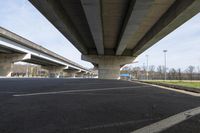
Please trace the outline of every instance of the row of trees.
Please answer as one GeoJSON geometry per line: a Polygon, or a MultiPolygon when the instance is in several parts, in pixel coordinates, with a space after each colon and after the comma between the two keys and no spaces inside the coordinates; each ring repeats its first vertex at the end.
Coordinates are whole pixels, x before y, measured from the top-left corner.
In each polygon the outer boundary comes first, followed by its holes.
{"type": "MultiPolygon", "coordinates": [[[[160,66],[156,67],[153,65],[152,65],[148,67],[148,70],[146,66],[140,67],[128,67],[128,66],[123,68],[121,72],[122,73],[128,73],[130,74],[132,78],[143,80],[144,79],[152,79],[150,80],[159,79],[164,79],[165,75],[165,68],[164,66],[160,66]]],[[[200,80],[200,72],[199,67],[189,66],[188,67],[188,68],[184,70],[172,68],[168,69],[167,67],[166,71],[167,75],[167,79],[172,80],[200,80]]]]}

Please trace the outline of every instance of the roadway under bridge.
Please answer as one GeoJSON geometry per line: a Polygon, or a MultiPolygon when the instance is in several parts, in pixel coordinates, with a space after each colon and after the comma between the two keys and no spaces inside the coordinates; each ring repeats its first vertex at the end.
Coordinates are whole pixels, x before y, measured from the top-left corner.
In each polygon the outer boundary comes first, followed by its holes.
{"type": "Polygon", "coordinates": [[[162,87],[148,85],[135,82],[131,82],[119,80],[89,79],[54,79],[48,78],[30,79],[13,79],[0,79],[0,119],[0,132],[3,133],[200,133],[200,94],[187,93],[183,92],[172,91],[162,87]],[[198,115],[194,116],[194,110],[198,115]],[[152,125],[157,125],[152,128],[152,125]]]}
{"type": "Polygon", "coordinates": [[[93,63],[98,68],[99,78],[112,79],[116,79],[119,77],[120,67],[125,64],[130,63],[139,55],[178,27],[198,13],[200,10],[200,0],[28,0],[64,35],[82,54],[82,59],[93,63]]]}

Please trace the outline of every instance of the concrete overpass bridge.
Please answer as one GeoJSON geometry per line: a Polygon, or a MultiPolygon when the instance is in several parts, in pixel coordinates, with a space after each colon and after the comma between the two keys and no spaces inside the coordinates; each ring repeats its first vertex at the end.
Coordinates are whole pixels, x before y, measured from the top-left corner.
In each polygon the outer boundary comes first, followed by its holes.
{"type": "Polygon", "coordinates": [[[64,76],[73,77],[77,76],[79,77],[83,77],[84,75],[88,75],[92,74],[89,70],[80,65],[65,58],[51,51],[47,50],[47,49],[36,44],[26,39],[7,30],[1,27],[0,28],[0,76],[7,76],[7,77],[11,76],[12,68],[14,62],[22,61],[24,62],[36,64],[41,65],[45,70],[46,68],[49,72],[49,76],[52,77],[64,76]]]}
{"type": "Polygon", "coordinates": [[[99,78],[119,78],[120,67],[127,63],[132,62],[136,57],[181,25],[200,11],[200,0],[28,0],[64,35],[82,54],[82,59],[93,63],[99,69],[99,78]]]}

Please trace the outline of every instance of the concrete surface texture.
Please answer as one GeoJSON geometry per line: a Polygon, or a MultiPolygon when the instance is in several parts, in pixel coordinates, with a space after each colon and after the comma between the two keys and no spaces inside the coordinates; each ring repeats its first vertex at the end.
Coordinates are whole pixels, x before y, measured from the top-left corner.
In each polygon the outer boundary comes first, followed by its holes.
{"type": "Polygon", "coordinates": [[[13,63],[10,59],[9,57],[9,59],[3,58],[0,57],[0,76],[3,76],[10,77],[11,75],[13,63]]]}
{"type": "Polygon", "coordinates": [[[11,77],[11,76],[13,65],[14,62],[21,61],[28,59],[30,59],[30,55],[28,54],[2,54],[0,51],[0,76],[2,76],[11,77]]]}
{"type": "MultiPolygon", "coordinates": [[[[167,35],[173,31],[200,11],[200,0],[128,0],[70,0],[66,1],[62,0],[44,0],[40,1],[36,0],[28,0],[63,34],[83,55],[110,56],[132,56],[133,59],[167,35]]],[[[100,76],[102,68],[100,68],[101,64],[96,63],[92,63],[100,70],[99,72],[100,76]]],[[[103,78],[109,78],[106,74],[103,78]]],[[[117,78],[117,76],[113,76],[113,78],[117,78]]],[[[107,62],[110,62],[109,58],[107,62]]]]}
{"type": "MultiPolygon", "coordinates": [[[[3,133],[55,133],[126,133],[131,132],[169,117],[177,114],[200,106],[200,101],[199,97],[195,97],[193,96],[143,84],[125,81],[115,80],[85,79],[0,79],[0,132],[3,133]]],[[[193,119],[187,121],[188,126],[178,126],[175,131],[181,131],[181,133],[189,133],[190,130],[193,133],[199,133],[200,131],[197,126],[199,118],[199,115],[193,119]],[[185,130],[183,130],[187,127],[191,128],[185,130]],[[194,124],[193,121],[197,121],[194,124]]]]}
{"type": "Polygon", "coordinates": [[[66,68],[61,66],[60,67],[58,66],[45,66],[41,68],[48,70],[49,74],[49,77],[57,77],[64,76],[64,72],[62,71],[66,68]]]}
{"type": "Polygon", "coordinates": [[[124,64],[128,64],[132,62],[134,58],[130,56],[131,57],[125,56],[103,56],[89,55],[91,56],[87,55],[82,55],[81,59],[82,58],[84,60],[89,61],[95,64],[98,64],[98,77],[101,79],[118,79],[120,76],[120,70],[121,66],[126,65],[124,64]]]}
{"type": "Polygon", "coordinates": [[[65,69],[64,71],[64,75],[68,77],[76,77],[76,73],[81,71],[73,70],[65,69]]]}

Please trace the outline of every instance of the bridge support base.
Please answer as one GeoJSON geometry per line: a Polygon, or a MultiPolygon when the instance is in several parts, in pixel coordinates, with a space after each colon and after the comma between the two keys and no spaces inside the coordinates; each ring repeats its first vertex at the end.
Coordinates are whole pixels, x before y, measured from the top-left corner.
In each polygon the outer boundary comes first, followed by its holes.
{"type": "Polygon", "coordinates": [[[83,71],[79,72],[78,72],[76,76],[77,77],[81,78],[85,78],[86,76],[86,72],[81,72],[83,71]]]}
{"type": "Polygon", "coordinates": [[[123,65],[133,62],[133,61],[135,58],[136,57],[128,56],[104,56],[88,55],[82,55],[82,59],[86,61],[88,61],[98,65],[98,77],[101,79],[119,79],[120,77],[120,69],[123,65]]]}
{"type": "Polygon", "coordinates": [[[74,77],[76,77],[76,73],[74,72],[69,72],[65,70],[64,73],[64,77],[76,78],[74,77]]]}
{"type": "Polygon", "coordinates": [[[49,78],[58,78],[63,76],[63,71],[64,67],[52,66],[42,66],[42,68],[48,70],[49,74],[48,75],[49,78]]]}
{"type": "Polygon", "coordinates": [[[0,54],[0,76],[7,77],[11,77],[12,71],[13,66],[14,62],[26,60],[31,58],[31,55],[29,54],[0,54]]]}
{"type": "Polygon", "coordinates": [[[0,56],[0,76],[9,77],[11,77],[12,69],[14,63],[12,62],[13,61],[7,58],[5,59],[6,58],[2,59],[0,56]]]}
{"type": "Polygon", "coordinates": [[[83,75],[82,76],[82,71],[80,70],[66,69],[63,71],[65,72],[65,76],[68,77],[74,78],[77,77],[82,77],[83,75]]]}

